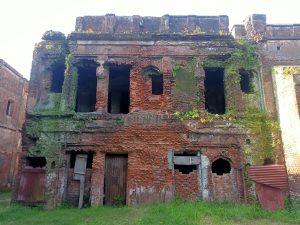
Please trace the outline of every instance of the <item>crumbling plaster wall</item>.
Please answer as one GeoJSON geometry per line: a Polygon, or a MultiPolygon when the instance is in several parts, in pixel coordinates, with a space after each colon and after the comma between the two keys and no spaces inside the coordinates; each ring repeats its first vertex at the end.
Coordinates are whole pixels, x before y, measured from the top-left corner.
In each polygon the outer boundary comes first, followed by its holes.
{"type": "Polygon", "coordinates": [[[300,130],[299,101],[296,94],[296,88],[299,83],[299,75],[283,75],[283,67],[278,67],[274,68],[273,76],[275,81],[276,87],[276,93],[278,108],[278,112],[282,134],[283,144],[285,151],[285,159],[287,171],[289,175],[289,179],[290,193],[292,197],[300,198],[300,185],[299,187],[300,179],[300,143],[299,136],[300,130]]]}

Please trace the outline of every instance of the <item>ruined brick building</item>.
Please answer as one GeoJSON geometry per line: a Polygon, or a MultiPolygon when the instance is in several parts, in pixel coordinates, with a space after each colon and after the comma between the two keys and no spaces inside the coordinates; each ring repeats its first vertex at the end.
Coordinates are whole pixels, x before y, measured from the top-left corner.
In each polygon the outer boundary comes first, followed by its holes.
{"type": "Polygon", "coordinates": [[[18,166],[17,166],[19,157],[22,150],[21,135],[22,126],[25,120],[26,105],[28,92],[28,81],[18,72],[6,62],[0,58],[0,190],[10,189],[17,171],[18,166]]]}
{"type": "MultiPolygon", "coordinates": [[[[246,173],[247,164],[261,163],[267,159],[280,163],[285,163],[280,143],[274,143],[278,134],[273,128],[277,112],[272,75],[272,68],[276,63],[278,51],[284,51],[285,47],[277,44],[276,36],[282,29],[266,25],[264,21],[256,20],[260,15],[249,16],[246,26],[234,26],[235,39],[228,30],[228,16],[182,16],[142,17],[138,16],[120,17],[110,14],[104,16],[77,17],[75,30],[66,38],[62,33],[50,31],[46,32],[34,52],[28,102],[28,109],[23,140],[23,160],[20,164],[14,199],[21,202],[42,202],[54,207],[63,203],[93,205],[124,203],[129,205],[157,201],[165,202],[175,198],[240,201],[248,201],[250,194],[246,173]],[[250,41],[240,40],[246,36],[250,41]],[[258,53],[254,50],[257,42],[258,53]]],[[[280,54],[284,60],[291,60],[280,54]]]]}
{"type": "Polygon", "coordinates": [[[261,62],[261,66],[262,88],[264,92],[266,109],[272,115],[277,116],[280,124],[284,153],[285,163],[287,171],[289,184],[289,192],[292,198],[300,198],[300,142],[299,138],[300,130],[300,72],[299,68],[300,62],[300,24],[284,25],[272,25],[266,24],[266,15],[253,15],[246,18],[245,22],[245,26],[236,25],[233,29],[237,33],[236,38],[247,37],[257,42],[257,50],[260,56],[261,62]]]}

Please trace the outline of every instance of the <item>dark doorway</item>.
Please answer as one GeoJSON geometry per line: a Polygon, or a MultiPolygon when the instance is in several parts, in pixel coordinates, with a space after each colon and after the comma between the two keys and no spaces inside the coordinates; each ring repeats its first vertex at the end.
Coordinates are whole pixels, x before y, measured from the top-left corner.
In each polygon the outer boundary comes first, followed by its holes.
{"type": "Polygon", "coordinates": [[[89,60],[85,60],[77,64],[78,76],[78,85],[77,89],[76,108],[76,112],[91,112],[95,111],[96,97],[96,89],[97,85],[96,70],[97,66],[95,62],[89,60]]]}
{"type": "Polygon", "coordinates": [[[128,67],[114,67],[109,69],[109,81],[108,102],[108,112],[111,113],[116,114],[120,113],[125,114],[129,113],[130,99],[130,68],[128,67]]]}
{"type": "Polygon", "coordinates": [[[206,110],[210,113],[217,114],[224,114],[225,112],[225,104],[224,83],[224,70],[219,68],[207,68],[209,69],[205,69],[205,83],[204,81],[205,89],[205,106],[206,110]]]}
{"type": "Polygon", "coordinates": [[[104,188],[105,199],[104,200],[104,204],[109,205],[121,205],[126,204],[127,180],[128,157],[128,155],[106,155],[105,171],[104,188]]]}
{"type": "Polygon", "coordinates": [[[62,88],[64,80],[65,63],[56,63],[51,66],[52,77],[51,78],[51,83],[50,92],[57,93],[58,93],[62,92],[62,88]]]}

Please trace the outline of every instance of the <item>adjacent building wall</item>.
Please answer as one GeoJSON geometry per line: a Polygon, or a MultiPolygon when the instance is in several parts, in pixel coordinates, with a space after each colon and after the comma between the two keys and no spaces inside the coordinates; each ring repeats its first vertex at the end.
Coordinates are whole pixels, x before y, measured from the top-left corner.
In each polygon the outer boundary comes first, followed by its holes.
{"type": "Polygon", "coordinates": [[[299,118],[299,75],[294,74],[283,74],[284,67],[299,67],[300,63],[300,28],[299,24],[282,25],[276,24],[266,24],[266,15],[256,14],[246,17],[245,25],[237,25],[233,27],[233,33],[236,39],[246,37],[256,41],[259,55],[261,59],[261,70],[263,85],[264,100],[267,109],[271,114],[279,119],[282,133],[282,137],[284,152],[286,166],[289,179],[290,191],[290,196],[299,198],[300,194],[300,169],[300,157],[299,134],[300,129],[299,118]]]}
{"type": "Polygon", "coordinates": [[[22,126],[25,119],[25,114],[28,91],[28,81],[5,61],[0,58],[0,135],[0,189],[6,189],[11,187],[15,177],[22,148],[21,147],[22,126]]]}

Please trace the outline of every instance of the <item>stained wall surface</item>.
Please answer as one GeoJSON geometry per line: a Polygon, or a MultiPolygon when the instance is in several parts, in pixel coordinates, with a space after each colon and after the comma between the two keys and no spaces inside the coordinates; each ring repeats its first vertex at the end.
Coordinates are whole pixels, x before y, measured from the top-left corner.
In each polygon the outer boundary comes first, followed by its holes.
{"type": "Polygon", "coordinates": [[[4,189],[11,188],[16,172],[21,150],[21,135],[22,126],[25,120],[25,115],[28,90],[28,81],[19,74],[19,73],[3,60],[1,58],[0,63],[0,134],[0,189],[4,189]]]}
{"type": "MultiPolygon", "coordinates": [[[[23,151],[46,159],[47,165],[37,165],[47,169],[47,183],[45,203],[50,206],[57,206],[65,202],[76,205],[80,195],[79,182],[74,179],[74,154],[92,154],[91,165],[85,173],[85,185],[82,189],[87,205],[102,205],[108,202],[123,203],[130,205],[151,202],[165,202],[176,198],[214,200],[223,200],[245,202],[249,199],[249,188],[246,183],[245,170],[246,158],[243,151],[253,145],[251,132],[235,122],[235,116],[230,115],[230,110],[235,109],[237,114],[248,110],[249,100],[254,99],[258,110],[266,109],[272,115],[276,114],[275,96],[273,92],[272,75],[268,74],[268,68],[263,60],[262,69],[255,74],[252,85],[260,90],[255,94],[242,92],[239,80],[230,82],[228,69],[225,64],[235,50],[242,48],[228,31],[228,16],[206,16],[120,17],[109,14],[104,16],[90,16],[77,18],[75,31],[66,38],[60,32],[47,31],[34,53],[30,85],[28,108],[23,144],[23,151]],[[216,87],[221,93],[211,100],[207,100],[207,75],[222,87],[216,87]],[[213,172],[212,164],[220,159],[226,162],[227,170],[223,172],[213,172]],[[178,112],[194,111],[202,115],[197,118],[179,119],[178,112]],[[207,101],[216,101],[210,107],[217,111],[223,97],[225,107],[219,112],[207,113],[207,101]],[[163,88],[157,93],[153,93],[153,85],[159,78],[163,88]],[[108,201],[112,193],[121,193],[108,201]],[[118,163],[118,157],[123,159],[122,163],[118,163]],[[115,157],[115,161],[106,159],[115,157]],[[108,173],[107,168],[113,168],[108,173]]],[[[21,175],[28,155],[24,154],[17,174],[21,175]]],[[[239,26],[241,35],[246,34],[246,29],[239,26]]],[[[283,163],[283,156],[279,154],[276,159],[283,163]]],[[[221,164],[216,167],[222,171],[225,165],[221,164]]]]}

